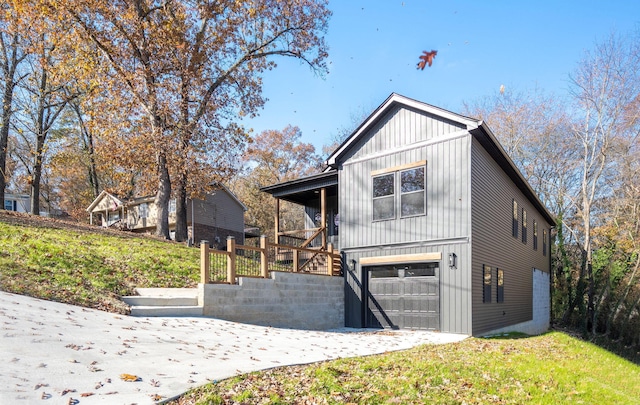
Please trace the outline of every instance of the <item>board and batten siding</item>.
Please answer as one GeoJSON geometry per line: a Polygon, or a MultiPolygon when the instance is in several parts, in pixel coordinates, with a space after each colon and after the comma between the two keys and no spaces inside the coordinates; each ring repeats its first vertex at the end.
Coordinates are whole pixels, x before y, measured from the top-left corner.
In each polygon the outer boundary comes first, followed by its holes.
{"type": "Polygon", "coordinates": [[[440,252],[440,326],[442,331],[470,334],[471,291],[470,266],[470,166],[469,155],[471,135],[459,125],[413,109],[396,107],[390,110],[346,155],[339,168],[340,249],[344,252],[346,261],[345,286],[346,307],[345,320],[348,326],[362,327],[364,314],[362,301],[366,281],[360,261],[363,257],[388,256],[435,252],[440,252]],[[426,214],[401,219],[397,204],[395,220],[373,221],[373,173],[412,164],[426,160],[426,214]],[[456,253],[459,265],[454,270],[448,266],[448,253],[456,253]],[[352,259],[357,264],[352,272],[347,268],[352,259]]]}
{"type": "Polygon", "coordinates": [[[472,235],[472,290],[473,310],[472,314],[473,334],[477,335],[499,328],[527,321],[532,319],[532,269],[536,268],[549,273],[549,242],[546,243],[547,251],[543,256],[543,229],[547,229],[548,236],[550,225],[474,137],[471,149],[471,191],[472,205],[471,209],[472,235]],[[492,266],[491,303],[483,303],[483,265],[492,266]],[[497,268],[504,270],[504,302],[497,304],[497,268]],[[518,204],[518,237],[512,237],[512,204],[514,198],[518,204]],[[526,244],[522,242],[522,207],[527,211],[527,230],[528,236],[526,244]],[[538,250],[533,249],[533,220],[538,223],[538,250]]]}

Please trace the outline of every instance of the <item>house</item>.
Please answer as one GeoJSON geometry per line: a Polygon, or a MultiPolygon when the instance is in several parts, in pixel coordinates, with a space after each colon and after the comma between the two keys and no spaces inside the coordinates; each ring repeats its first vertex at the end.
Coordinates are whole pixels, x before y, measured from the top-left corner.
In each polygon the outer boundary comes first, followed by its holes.
{"type": "MultiPolygon", "coordinates": [[[[277,208],[281,199],[305,206],[307,233],[317,246],[324,248],[330,243],[342,252],[345,289],[345,325],[352,327],[379,327],[424,329],[471,335],[482,335],[515,329],[527,333],[540,333],[548,329],[550,301],[550,235],[554,220],[494,136],[486,123],[393,93],[328,157],[326,170],[316,175],[266,187],[262,190],[275,196],[277,208]]],[[[286,234],[280,231],[276,219],[276,237],[286,234]]]]}
{"type": "MultiPolygon", "coordinates": [[[[210,244],[221,248],[226,245],[227,236],[234,236],[239,244],[244,243],[244,214],[246,208],[231,191],[221,184],[216,184],[214,191],[206,194],[202,199],[187,199],[187,224],[191,241],[209,240],[210,244]]],[[[155,205],[155,196],[149,196],[124,200],[106,191],[102,191],[86,210],[90,213],[90,221],[92,225],[97,221],[104,227],[117,227],[135,232],[154,232],[157,222],[157,211],[155,205]]],[[[175,198],[169,202],[169,225],[171,232],[175,232],[176,210],[175,198]]]]}
{"type": "Polygon", "coordinates": [[[21,194],[5,193],[4,198],[4,210],[11,211],[27,213],[31,211],[30,196],[27,194],[21,194]]]}

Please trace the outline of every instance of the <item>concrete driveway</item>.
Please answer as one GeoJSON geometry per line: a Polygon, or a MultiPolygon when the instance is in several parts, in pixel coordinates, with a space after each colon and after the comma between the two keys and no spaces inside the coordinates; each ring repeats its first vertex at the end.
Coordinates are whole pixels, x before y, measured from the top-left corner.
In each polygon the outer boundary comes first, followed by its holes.
{"type": "Polygon", "coordinates": [[[464,339],[464,335],[410,331],[377,333],[370,330],[352,329],[325,332],[271,328],[230,322],[208,318],[136,318],[17,295],[0,291],[0,403],[75,404],[151,404],[178,396],[191,388],[244,373],[286,365],[303,364],[344,357],[354,357],[410,348],[421,344],[454,342],[464,339]]]}

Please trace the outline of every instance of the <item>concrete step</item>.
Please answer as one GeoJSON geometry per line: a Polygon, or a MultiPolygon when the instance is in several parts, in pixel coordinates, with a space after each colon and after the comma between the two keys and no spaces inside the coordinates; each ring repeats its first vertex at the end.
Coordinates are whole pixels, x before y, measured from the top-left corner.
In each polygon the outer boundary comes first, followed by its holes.
{"type": "Polygon", "coordinates": [[[203,308],[200,306],[131,306],[131,316],[142,317],[179,317],[183,316],[188,317],[199,316],[203,316],[203,308]]]}
{"type": "Polygon", "coordinates": [[[203,308],[198,305],[198,290],[195,288],[137,288],[135,292],[139,295],[122,297],[121,300],[130,306],[132,316],[148,317],[161,316],[202,316],[203,312],[203,308]]]}
{"type": "Polygon", "coordinates": [[[177,296],[173,297],[167,296],[125,296],[121,298],[125,303],[131,306],[198,306],[198,297],[183,297],[177,296]]]}
{"type": "Polygon", "coordinates": [[[198,288],[136,288],[135,290],[138,295],[142,296],[165,297],[163,296],[174,297],[198,297],[198,288]]]}

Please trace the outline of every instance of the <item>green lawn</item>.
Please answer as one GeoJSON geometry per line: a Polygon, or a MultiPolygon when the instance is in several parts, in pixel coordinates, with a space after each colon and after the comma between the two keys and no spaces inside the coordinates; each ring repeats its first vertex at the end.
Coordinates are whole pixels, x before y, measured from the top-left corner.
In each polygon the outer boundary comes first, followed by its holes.
{"type": "Polygon", "coordinates": [[[471,338],[457,344],[423,346],[409,350],[362,358],[344,359],[305,366],[286,367],[241,376],[205,386],[193,391],[173,404],[288,404],[292,403],[327,404],[598,404],[640,404],[640,367],[596,346],[560,332],[552,332],[542,336],[513,339],[483,339],[471,338]]]}

